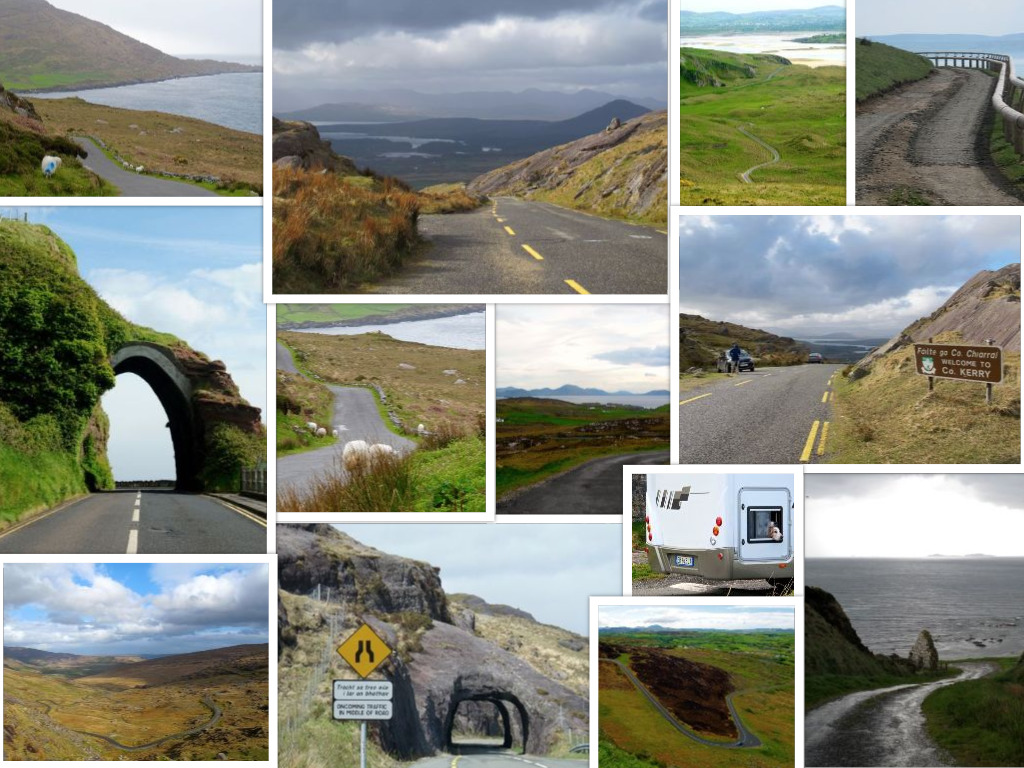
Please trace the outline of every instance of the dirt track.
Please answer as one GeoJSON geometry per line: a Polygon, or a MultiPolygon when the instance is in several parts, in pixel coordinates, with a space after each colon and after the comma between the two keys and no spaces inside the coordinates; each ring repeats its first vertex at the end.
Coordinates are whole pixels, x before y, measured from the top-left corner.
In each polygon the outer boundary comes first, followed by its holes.
{"type": "Polygon", "coordinates": [[[1007,190],[987,155],[988,135],[985,124],[996,79],[979,70],[940,68],[922,80],[907,85],[858,107],[856,121],[856,201],[858,205],[894,205],[921,203],[940,205],[1020,205],[1021,201],[1007,190]]]}

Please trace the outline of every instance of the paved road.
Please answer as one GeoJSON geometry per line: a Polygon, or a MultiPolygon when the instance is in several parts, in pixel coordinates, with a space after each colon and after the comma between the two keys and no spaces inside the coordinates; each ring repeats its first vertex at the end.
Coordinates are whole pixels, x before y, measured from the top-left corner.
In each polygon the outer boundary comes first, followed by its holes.
{"type": "Polygon", "coordinates": [[[732,700],[733,694],[726,696],[726,702],[740,737],[734,742],[725,742],[709,740],[699,736],[679,721],[675,717],[646,686],[641,683],[627,666],[617,659],[603,659],[599,661],[616,663],[630,681],[649,701],[662,716],[678,731],[694,741],[707,746],[727,748],[756,748],[762,745],[761,740],[745,726],[737,713],[732,700]]]}
{"type": "Polygon", "coordinates": [[[202,704],[212,711],[212,718],[203,725],[181,732],[169,735],[147,743],[135,746],[127,746],[105,735],[84,731],[74,731],[78,733],[98,738],[121,750],[128,752],[134,752],[143,751],[159,745],[171,740],[186,738],[204,731],[216,724],[222,718],[222,709],[208,697],[203,697],[202,704]]]}
{"type": "Polygon", "coordinates": [[[604,219],[548,204],[502,197],[494,200],[492,205],[469,213],[421,216],[418,230],[432,243],[424,256],[410,263],[399,275],[372,286],[374,292],[420,294],[574,294],[584,292],[599,294],[664,294],[667,289],[667,236],[663,231],[604,219]]]}
{"type": "Polygon", "coordinates": [[[655,451],[597,458],[587,462],[567,472],[512,494],[498,501],[496,514],[622,514],[622,499],[623,465],[670,464],[669,451],[655,451]]]}
{"type": "Polygon", "coordinates": [[[1021,200],[1008,192],[987,151],[988,141],[980,141],[984,117],[992,110],[990,100],[996,80],[977,69],[939,68],[925,79],[909,84],[859,106],[856,118],[856,200],[858,205],[890,204],[890,195],[899,190],[910,190],[928,203],[942,205],[1021,205],[1021,200]]]}
{"type": "MultiPolygon", "coordinates": [[[[344,474],[340,459],[346,443],[357,440],[390,445],[399,452],[408,452],[416,448],[416,443],[389,430],[380,416],[373,393],[366,388],[325,385],[334,394],[333,420],[331,425],[324,425],[329,430],[336,427],[340,430],[337,442],[322,448],[282,457],[277,459],[277,491],[289,489],[302,490],[313,477],[335,469],[344,474]]],[[[290,364],[294,372],[294,366],[288,349],[277,343],[277,367],[283,370],[282,363],[290,364]]]]}
{"type": "Polygon", "coordinates": [[[587,755],[581,755],[579,759],[555,759],[543,756],[523,755],[495,750],[455,756],[451,755],[439,755],[420,760],[412,764],[411,768],[526,768],[530,766],[534,768],[584,768],[587,764],[587,755]]]}
{"type": "Polygon", "coordinates": [[[97,493],[38,517],[0,536],[0,552],[32,554],[106,554],[267,553],[267,526],[257,516],[229,506],[211,497],[162,491],[119,491],[97,493]]]}
{"type": "MultiPolygon", "coordinates": [[[[760,138],[751,133],[741,126],[737,126],[737,130],[764,148],[770,153],[771,157],[768,161],[753,166],[740,174],[741,181],[748,184],[753,183],[749,176],[753,172],[759,169],[776,163],[780,161],[780,155],[776,148],[768,144],[760,138]]],[[[747,124],[753,125],[751,122],[747,124]]]]}
{"type": "Polygon", "coordinates": [[[74,140],[88,152],[88,157],[82,161],[84,166],[116,186],[120,191],[120,196],[171,197],[218,197],[216,193],[203,187],[187,183],[127,171],[121,166],[113,161],[90,139],[76,136],[74,140]]]}
{"type": "Polygon", "coordinates": [[[680,394],[679,464],[792,463],[811,463],[827,457],[827,431],[831,416],[831,404],[824,402],[831,378],[843,366],[824,364],[810,364],[797,366],[759,369],[752,373],[742,373],[680,394]]]}
{"type": "Polygon", "coordinates": [[[918,685],[904,685],[850,694],[808,712],[805,717],[805,765],[810,766],[938,766],[953,765],[951,757],[934,743],[927,733],[921,705],[925,698],[935,690],[964,680],[977,679],[995,671],[996,665],[988,663],[957,663],[963,669],[959,677],[918,685]]]}

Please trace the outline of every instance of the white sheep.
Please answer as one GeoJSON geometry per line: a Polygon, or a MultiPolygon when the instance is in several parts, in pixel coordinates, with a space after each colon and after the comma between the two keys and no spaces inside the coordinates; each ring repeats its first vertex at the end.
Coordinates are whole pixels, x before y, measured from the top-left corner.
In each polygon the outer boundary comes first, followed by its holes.
{"type": "Polygon", "coordinates": [[[144,170],[144,166],[140,165],[135,168],[137,174],[141,174],[144,170]]]}
{"type": "Polygon", "coordinates": [[[375,444],[369,447],[369,452],[371,459],[376,460],[388,456],[392,456],[396,453],[394,449],[391,445],[383,444],[375,444]]]}
{"type": "Polygon", "coordinates": [[[326,429],[322,427],[321,427],[317,429],[315,433],[316,437],[326,437],[327,433],[326,429]]]}
{"type": "Polygon", "coordinates": [[[370,454],[370,447],[364,440],[355,440],[347,443],[344,447],[342,455],[342,460],[346,471],[351,472],[363,466],[370,454]]]}
{"type": "Polygon", "coordinates": [[[336,429],[332,429],[332,437],[336,439],[338,436],[338,430],[336,429]]]}
{"type": "Polygon", "coordinates": [[[424,424],[420,423],[417,427],[417,432],[421,435],[425,434],[426,430],[424,424]]]}
{"type": "Polygon", "coordinates": [[[318,425],[314,422],[308,422],[307,421],[306,426],[312,433],[315,433],[318,428],[318,425]]]}
{"type": "Polygon", "coordinates": [[[41,169],[44,176],[48,178],[52,177],[57,170],[62,166],[62,159],[58,156],[53,156],[47,155],[43,157],[41,164],[41,169]]]}

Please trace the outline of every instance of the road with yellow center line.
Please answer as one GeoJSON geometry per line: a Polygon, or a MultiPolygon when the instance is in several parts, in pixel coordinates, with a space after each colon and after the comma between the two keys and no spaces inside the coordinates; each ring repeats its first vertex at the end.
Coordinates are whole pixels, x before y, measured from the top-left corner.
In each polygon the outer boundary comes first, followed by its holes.
{"type": "Polygon", "coordinates": [[[366,288],[381,293],[572,294],[665,294],[667,283],[667,231],[610,220],[548,204],[509,198],[497,198],[489,205],[469,213],[422,216],[418,228],[428,243],[421,256],[410,261],[399,274],[366,288]]]}
{"type": "Polygon", "coordinates": [[[760,369],[718,380],[682,394],[679,406],[679,461],[684,464],[719,463],[809,463],[827,458],[827,444],[832,409],[831,382],[839,367],[835,365],[809,364],[797,366],[760,369]]]}

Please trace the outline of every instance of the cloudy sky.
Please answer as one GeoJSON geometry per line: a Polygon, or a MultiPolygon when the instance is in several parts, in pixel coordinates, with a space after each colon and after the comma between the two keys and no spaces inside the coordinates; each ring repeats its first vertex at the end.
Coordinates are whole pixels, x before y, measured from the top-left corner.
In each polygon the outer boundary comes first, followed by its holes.
{"type": "Polygon", "coordinates": [[[658,389],[667,389],[669,385],[668,307],[655,305],[498,305],[496,309],[496,379],[498,387],[514,386],[530,389],[574,384],[579,386],[640,393],[658,389]]]}
{"type": "MultiPolygon", "coordinates": [[[[275,110],[297,108],[294,100],[296,92],[329,94],[331,90],[404,88],[431,93],[470,91],[521,91],[528,88],[570,92],[589,87],[623,96],[666,98],[667,0],[518,0],[514,4],[462,0],[428,3],[417,0],[294,0],[275,4],[273,30],[275,110]]],[[[317,102],[311,94],[300,107],[317,102]]]]}
{"type": "Polygon", "coordinates": [[[165,53],[190,57],[203,56],[243,56],[245,64],[262,57],[262,0],[176,0],[172,3],[140,2],[136,0],[47,0],[54,6],[105,24],[120,32],[157,48],[165,53]]]}
{"type": "MultiPolygon", "coordinates": [[[[132,322],[176,335],[212,358],[223,360],[244,397],[266,415],[266,308],[262,300],[262,227],[259,207],[64,207],[60,208],[23,208],[31,222],[46,224],[71,246],[77,255],[80,273],[106,301],[132,322]]],[[[173,452],[165,413],[149,386],[135,374],[123,374],[101,401],[112,423],[108,454],[117,480],[174,479],[173,452]]],[[[0,214],[12,215],[12,209],[0,208],[0,214]]]]}
{"type": "Polygon", "coordinates": [[[970,554],[1021,556],[1019,533],[1024,527],[1024,477],[1019,474],[805,474],[806,506],[805,533],[806,557],[926,557],[931,554],[961,555],[970,554]],[[869,532],[865,535],[851,535],[851,531],[869,532]]]}
{"type": "Polygon", "coordinates": [[[680,216],[680,312],[733,322],[783,335],[807,338],[823,333],[842,331],[858,335],[889,337],[937,308],[958,288],[981,269],[996,269],[1020,260],[1020,218],[1015,216],[680,216]]]}
{"type": "Polygon", "coordinates": [[[266,564],[4,564],[4,645],[29,647],[45,651],[91,655],[149,654],[179,654],[243,644],[268,643],[268,568],[266,564]]]}
{"type": "Polygon", "coordinates": [[[598,627],[641,627],[656,624],[669,628],[686,629],[693,628],[733,630],[763,628],[794,629],[794,609],[790,607],[751,607],[743,605],[733,606],[686,606],[640,605],[635,606],[605,605],[598,609],[598,627]]]}
{"type": "Polygon", "coordinates": [[[531,613],[539,622],[559,626],[582,635],[588,635],[589,595],[622,595],[622,530],[618,524],[418,524],[338,525],[334,526],[362,543],[391,554],[424,561],[441,568],[442,586],[447,593],[472,593],[491,603],[509,605],[531,613]]]}
{"type": "Polygon", "coordinates": [[[1019,0],[986,0],[981,7],[963,3],[956,0],[902,0],[895,2],[888,0],[856,0],[856,35],[863,36],[909,33],[930,34],[974,34],[999,35],[1024,32],[1024,16],[1019,0]]]}

